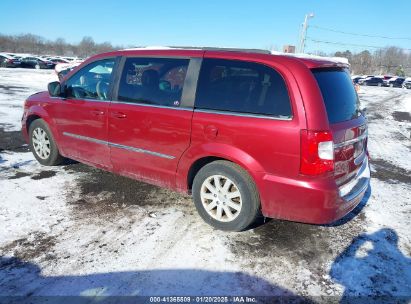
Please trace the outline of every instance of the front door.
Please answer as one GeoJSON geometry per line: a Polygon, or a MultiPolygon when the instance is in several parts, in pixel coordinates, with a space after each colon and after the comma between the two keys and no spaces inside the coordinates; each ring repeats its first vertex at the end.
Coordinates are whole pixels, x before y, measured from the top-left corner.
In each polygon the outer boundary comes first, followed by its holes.
{"type": "Polygon", "coordinates": [[[59,147],[65,156],[69,157],[104,168],[109,168],[111,167],[107,137],[107,121],[109,106],[109,98],[112,72],[115,64],[115,58],[110,58],[92,62],[70,77],[66,82],[62,84],[64,91],[64,98],[60,98],[60,102],[53,103],[50,114],[55,120],[59,135],[59,147]]]}
{"type": "Polygon", "coordinates": [[[174,58],[157,58],[135,57],[125,59],[124,66],[119,80],[118,93],[117,99],[111,103],[109,114],[109,138],[111,154],[111,160],[115,170],[123,174],[163,186],[174,187],[176,170],[180,157],[190,144],[191,124],[193,110],[189,103],[188,84],[186,75],[189,68],[190,59],[174,58]]]}

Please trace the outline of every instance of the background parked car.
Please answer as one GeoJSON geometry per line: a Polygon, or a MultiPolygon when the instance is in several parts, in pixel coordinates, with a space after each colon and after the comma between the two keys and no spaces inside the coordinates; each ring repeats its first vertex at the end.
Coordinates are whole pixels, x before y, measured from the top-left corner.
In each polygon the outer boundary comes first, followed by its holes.
{"type": "Polygon", "coordinates": [[[0,54],[0,66],[3,67],[20,67],[21,63],[20,60],[17,59],[7,54],[0,54]]]}
{"type": "Polygon", "coordinates": [[[356,76],[352,77],[353,84],[358,84],[359,80],[363,79],[363,77],[361,76],[356,76]]]}
{"type": "Polygon", "coordinates": [[[407,89],[411,89],[411,78],[407,78],[403,83],[403,88],[407,89]]]}
{"type": "Polygon", "coordinates": [[[54,68],[56,64],[50,61],[36,57],[26,57],[22,59],[21,63],[21,67],[26,68],[45,69],[52,69],[54,68]]]}
{"type": "Polygon", "coordinates": [[[392,87],[396,87],[401,88],[405,79],[404,77],[394,77],[390,79],[384,81],[384,86],[392,87]]]}
{"type": "Polygon", "coordinates": [[[371,78],[362,79],[357,82],[361,85],[372,86],[382,86],[383,84],[383,79],[378,77],[369,77],[371,78]]]}
{"type": "Polygon", "coordinates": [[[49,58],[48,60],[56,64],[56,65],[60,63],[68,63],[70,62],[62,58],[49,58]]]}
{"type": "MultiPolygon", "coordinates": [[[[361,85],[374,85],[374,82],[377,82],[379,78],[373,76],[369,76],[364,78],[362,78],[358,80],[358,84],[361,85]]],[[[375,85],[377,85],[376,83],[375,85]]]]}
{"type": "Polygon", "coordinates": [[[81,61],[71,61],[73,62],[65,63],[60,63],[55,66],[55,71],[60,81],[62,81],[62,80],[65,76],[66,75],[77,66],[81,64],[81,61]]]}

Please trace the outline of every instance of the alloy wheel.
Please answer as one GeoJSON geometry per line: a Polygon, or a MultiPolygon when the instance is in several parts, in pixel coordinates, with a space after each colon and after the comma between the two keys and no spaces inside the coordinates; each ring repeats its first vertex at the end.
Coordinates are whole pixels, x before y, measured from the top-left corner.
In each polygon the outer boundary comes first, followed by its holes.
{"type": "Polygon", "coordinates": [[[39,127],[37,127],[37,128],[33,130],[32,137],[32,141],[34,150],[37,155],[42,159],[48,159],[51,153],[51,149],[50,140],[45,130],[39,127]]]}
{"type": "Polygon", "coordinates": [[[236,184],[232,180],[225,176],[221,175],[211,175],[203,183],[201,187],[200,197],[204,208],[209,215],[217,221],[226,222],[230,222],[237,218],[241,211],[242,205],[242,199],[241,194],[236,184]]]}

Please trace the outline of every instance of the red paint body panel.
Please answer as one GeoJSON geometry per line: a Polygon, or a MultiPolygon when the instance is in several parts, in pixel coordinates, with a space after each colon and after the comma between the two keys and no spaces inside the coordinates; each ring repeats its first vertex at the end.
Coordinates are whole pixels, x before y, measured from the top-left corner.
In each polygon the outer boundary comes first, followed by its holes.
{"type": "Polygon", "coordinates": [[[109,124],[109,141],[113,143],[142,149],[170,156],[170,158],[154,156],[147,153],[138,153],[128,150],[115,147],[110,147],[111,159],[115,171],[125,175],[145,180],[157,185],[166,186],[170,188],[175,188],[175,174],[180,157],[190,144],[191,123],[193,112],[190,110],[180,110],[171,108],[167,109],[118,103],[112,103],[110,107],[109,124]],[[116,118],[112,113],[123,113],[128,117],[122,118],[116,118]]]}
{"type": "Polygon", "coordinates": [[[340,197],[334,180],[330,178],[318,179],[313,180],[309,178],[298,180],[281,178],[267,174],[261,175],[261,190],[266,196],[268,200],[263,207],[263,213],[270,217],[317,224],[323,224],[330,223],[342,217],[354,209],[360,202],[364,195],[365,191],[351,201],[345,201],[340,197]]]}
{"type": "Polygon", "coordinates": [[[91,58],[72,71],[67,78],[92,61],[108,57],[125,56],[215,58],[250,61],[270,66],[282,75],[288,89],[293,114],[291,119],[284,120],[198,111],[194,109],[177,109],[116,102],[99,102],[50,98],[47,93],[35,94],[26,101],[22,123],[23,133],[27,140],[26,121],[30,115],[37,115],[48,123],[63,155],[124,175],[180,191],[189,192],[188,177],[192,165],[201,158],[212,157],[227,159],[243,167],[255,181],[260,195],[262,212],[269,217],[319,224],[331,222],[340,218],[352,210],[362,200],[365,190],[348,201],[340,197],[338,181],[348,183],[352,175],[362,165],[354,163],[355,144],[335,149],[336,175],[332,172],[319,176],[312,177],[300,175],[301,130],[331,131],[335,145],[360,136],[365,132],[366,121],[363,117],[330,126],[320,89],[310,69],[315,68],[340,66],[331,62],[274,55],[221,51],[167,49],[163,50],[127,50],[102,54],[91,58]],[[101,142],[85,142],[65,134],[74,134],[95,139],[101,142]]]}
{"type": "Polygon", "coordinates": [[[73,134],[95,139],[101,141],[107,141],[107,119],[109,103],[87,100],[88,101],[73,99],[50,98],[48,110],[49,114],[53,119],[61,142],[60,147],[63,154],[81,161],[86,161],[104,168],[112,168],[110,158],[108,145],[82,140],[68,135],[73,134]]]}

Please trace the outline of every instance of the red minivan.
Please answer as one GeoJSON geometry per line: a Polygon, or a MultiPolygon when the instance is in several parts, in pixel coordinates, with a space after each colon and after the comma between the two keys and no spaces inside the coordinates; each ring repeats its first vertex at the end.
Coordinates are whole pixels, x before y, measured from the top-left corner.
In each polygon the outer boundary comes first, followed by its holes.
{"type": "Polygon", "coordinates": [[[69,73],[61,82],[49,83],[48,91],[31,95],[25,103],[22,124],[23,133],[36,159],[43,165],[59,165],[65,157],[149,183],[192,194],[197,211],[206,222],[219,229],[235,231],[244,230],[261,214],[267,217],[317,224],[332,223],[350,212],[361,200],[369,184],[370,175],[367,147],[367,122],[359,107],[359,101],[346,65],[322,60],[305,59],[254,50],[175,48],[161,49],[132,49],[100,54],[89,59],[69,73]]]}

